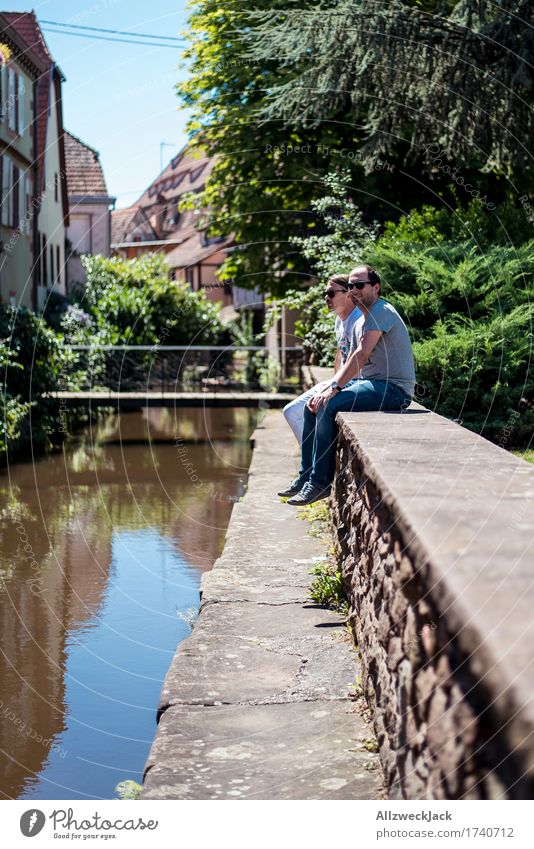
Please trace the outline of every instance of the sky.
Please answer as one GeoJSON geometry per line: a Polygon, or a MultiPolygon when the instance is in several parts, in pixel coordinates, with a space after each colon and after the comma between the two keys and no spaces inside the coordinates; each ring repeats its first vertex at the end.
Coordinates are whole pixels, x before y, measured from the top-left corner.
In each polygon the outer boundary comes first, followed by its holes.
{"type": "MultiPolygon", "coordinates": [[[[116,197],[117,209],[133,204],[160,171],[160,142],[171,145],[163,148],[163,165],[169,161],[186,140],[185,127],[187,112],[180,110],[174,86],[185,76],[185,70],[180,67],[182,46],[160,47],[97,40],[65,33],[47,32],[48,25],[41,23],[50,52],[66,78],[63,88],[63,115],[65,128],[99,151],[110,195],[116,197]]],[[[187,19],[186,0],[72,0],[33,0],[33,7],[40,22],[44,20],[156,35],[179,37],[185,28],[187,19]]],[[[5,5],[0,1],[0,11],[31,11],[32,3],[6,0],[5,5]]]]}

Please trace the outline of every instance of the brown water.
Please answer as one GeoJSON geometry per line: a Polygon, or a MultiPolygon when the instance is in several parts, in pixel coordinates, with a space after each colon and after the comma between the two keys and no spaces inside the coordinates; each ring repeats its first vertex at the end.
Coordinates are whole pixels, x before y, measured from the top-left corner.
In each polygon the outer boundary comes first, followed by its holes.
{"type": "Polygon", "coordinates": [[[0,791],[3,798],[50,799],[113,798],[116,783],[128,779],[141,780],[144,763],[154,735],[159,692],[178,643],[191,632],[188,618],[198,606],[199,579],[221,552],[232,505],[243,492],[250,458],[249,438],[257,414],[246,409],[178,410],[155,409],[111,417],[84,434],[61,453],[32,463],[19,464],[0,474],[0,791]]]}

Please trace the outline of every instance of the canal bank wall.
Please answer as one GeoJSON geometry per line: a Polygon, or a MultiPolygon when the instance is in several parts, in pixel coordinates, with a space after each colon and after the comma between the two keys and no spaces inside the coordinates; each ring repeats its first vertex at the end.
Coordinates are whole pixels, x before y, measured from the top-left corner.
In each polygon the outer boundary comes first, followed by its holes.
{"type": "Polygon", "coordinates": [[[200,615],[191,635],[179,646],[165,680],[160,698],[157,733],[145,767],[143,799],[373,799],[382,797],[382,781],[375,741],[363,698],[358,697],[361,670],[355,647],[346,627],[346,617],[314,604],[309,597],[312,568],[327,559],[327,542],[309,534],[309,523],[275,494],[293,479],[297,466],[297,445],[280,412],[269,412],[254,434],[254,448],[245,497],[234,505],[223,553],[210,573],[203,575],[200,615]]]}
{"type": "Polygon", "coordinates": [[[372,711],[389,798],[399,799],[532,799],[534,795],[534,467],[448,420],[414,404],[404,413],[339,413],[338,474],[332,500],[337,539],[342,555],[344,581],[351,603],[350,617],[360,649],[364,690],[372,711]]]}

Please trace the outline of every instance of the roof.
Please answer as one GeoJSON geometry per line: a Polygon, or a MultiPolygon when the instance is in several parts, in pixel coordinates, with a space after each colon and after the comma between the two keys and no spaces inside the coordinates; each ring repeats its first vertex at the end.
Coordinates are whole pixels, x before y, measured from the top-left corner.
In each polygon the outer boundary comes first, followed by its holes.
{"type": "Polygon", "coordinates": [[[43,63],[37,54],[33,51],[29,50],[27,44],[18,31],[11,23],[9,19],[13,13],[4,13],[0,12],[0,34],[3,44],[7,45],[12,51],[14,60],[27,72],[32,79],[36,79],[46,72],[49,62],[43,63]]]}
{"type": "Polygon", "coordinates": [[[142,240],[142,235],[151,232],[160,243],[179,243],[164,256],[172,268],[185,268],[202,261],[222,250],[232,243],[233,237],[208,245],[198,227],[199,217],[195,210],[187,209],[179,212],[179,204],[184,194],[202,189],[214,165],[214,159],[206,156],[204,152],[188,144],[178,153],[145,191],[134,206],[124,210],[117,210],[112,213],[112,243],[115,247],[142,240]]]}
{"type": "Polygon", "coordinates": [[[64,137],[68,194],[94,198],[95,196],[108,197],[108,192],[102,167],[100,161],[98,152],[70,132],[65,131],[64,137]]]}
{"type": "Polygon", "coordinates": [[[137,202],[137,206],[147,206],[179,196],[187,192],[196,191],[203,187],[214,166],[214,159],[205,155],[201,150],[194,149],[189,143],[171,161],[145,191],[137,202]]]}
{"type": "Polygon", "coordinates": [[[134,241],[135,232],[147,232],[151,234],[155,241],[158,237],[146,217],[144,211],[137,206],[124,209],[113,210],[111,218],[112,226],[111,245],[123,243],[127,241],[134,241]]]}
{"type": "MultiPolygon", "coordinates": [[[[62,135],[63,137],[61,94],[61,84],[65,78],[61,71],[54,61],[38,22],[35,12],[1,12],[2,17],[16,33],[19,38],[28,46],[27,57],[34,56],[43,69],[37,81],[37,163],[37,190],[39,198],[44,193],[46,176],[44,171],[47,131],[51,98],[56,97],[58,104],[58,130],[60,153],[60,166],[62,174],[64,169],[62,135]]],[[[65,217],[68,215],[65,182],[62,176],[62,191],[65,217]]]]}
{"type": "Polygon", "coordinates": [[[165,259],[171,268],[188,268],[214,255],[228,247],[232,242],[232,237],[229,237],[220,242],[209,244],[203,244],[200,232],[196,233],[165,255],[165,259]]]}
{"type": "Polygon", "coordinates": [[[32,10],[31,12],[1,12],[3,17],[37,56],[44,65],[48,67],[54,64],[53,58],[49,50],[35,14],[32,10]]]}

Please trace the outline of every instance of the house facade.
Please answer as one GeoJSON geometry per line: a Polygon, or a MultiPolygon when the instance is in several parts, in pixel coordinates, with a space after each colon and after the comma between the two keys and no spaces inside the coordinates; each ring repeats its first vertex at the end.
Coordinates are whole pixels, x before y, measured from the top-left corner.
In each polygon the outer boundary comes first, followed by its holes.
{"type": "Polygon", "coordinates": [[[98,152],[71,133],[64,132],[69,216],[69,225],[67,231],[67,285],[68,289],[85,283],[85,274],[81,260],[83,254],[100,254],[109,257],[111,242],[111,210],[116,198],[109,195],[98,152]]]}
{"type": "Polygon", "coordinates": [[[0,13],[0,302],[15,305],[32,306],[34,295],[35,203],[36,172],[35,165],[35,93],[37,82],[46,69],[36,56],[28,52],[26,42],[0,13]]]}
{"type": "Polygon", "coordinates": [[[1,70],[3,107],[0,128],[2,147],[2,257],[6,259],[0,277],[2,301],[42,310],[50,292],[66,293],[65,244],[65,229],[68,223],[68,213],[61,89],[65,78],[51,56],[34,13],[0,13],[0,44],[4,45],[1,70]]]}
{"type": "Polygon", "coordinates": [[[227,250],[233,242],[231,238],[213,239],[197,228],[198,214],[191,210],[181,211],[179,207],[184,195],[201,191],[213,167],[213,159],[187,145],[169,164],[131,208],[112,212],[112,252],[124,258],[135,258],[145,253],[157,251],[164,254],[173,279],[186,281],[194,292],[203,290],[210,300],[221,302],[224,307],[233,307],[232,287],[217,280],[216,272],[225,259],[227,250]]]}

